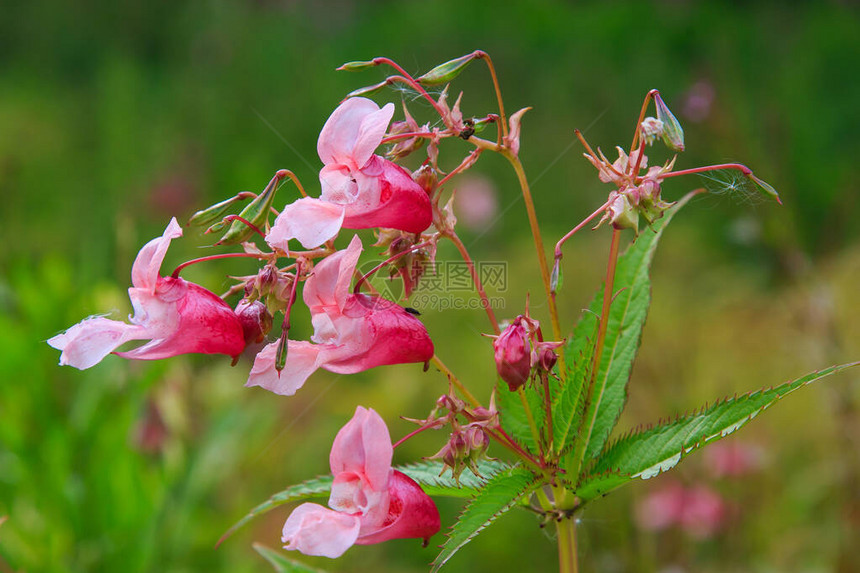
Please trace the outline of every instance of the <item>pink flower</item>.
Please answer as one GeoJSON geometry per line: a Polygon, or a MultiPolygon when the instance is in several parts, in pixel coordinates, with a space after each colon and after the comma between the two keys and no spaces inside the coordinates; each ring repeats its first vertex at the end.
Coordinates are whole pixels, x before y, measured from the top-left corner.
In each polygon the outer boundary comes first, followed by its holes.
{"type": "Polygon", "coordinates": [[[705,450],[705,462],[711,474],[716,477],[739,477],[756,471],[761,468],[764,463],[764,455],[760,448],[737,440],[722,441],[711,446],[705,450]]]}
{"type": "Polygon", "coordinates": [[[322,129],[318,142],[318,154],[325,165],[319,174],[322,190],[320,198],[302,198],[284,208],[265,239],[271,247],[288,251],[288,240],[295,238],[306,248],[314,248],[337,235],[340,228],[359,229],[379,227],[392,228],[418,234],[432,223],[432,211],[428,195],[412,178],[405,169],[373,153],[381,142],[394,112],[394,104],[388,103],[381,110],[373,101],[363,98],[352,98],[343,102],[331,115],[322,129]]]}
{"type": "Polygon", "coordinates": [[[380,297],[350,293],[350,284],[362,247],[360,239],[356,236],[352,240],[348,248],[331,255],[318,264],[304,285],[303,298],[310,311],[314,330],[311,342],[289,340],[285,368],[279,373],[275,368],[277,342],[267,345],[257,356],[246,386],[260,386],[278,394],[293,395],[314,371],[321,367],[334,373],[347,374],[360,372],[381,365],[429,361],[434,353],[433,344],[423,324],[397,304],[380,297]]]}
{"type": "Polygon", "coordinates": [[[705,486],[697,486],[686,491],[683,508],[680,517],[680,525],[687,534],[698,539],[705,539],[711,537],[720,530],[727,516],[727,510],[726,505],[721,496],[711,489],[705,486]]]}
{"type": "Polygon", "coordinates": [[[49,345],[62,351],[59,365],[70,365],[80,369],[86,369],[98,363],[107,355],[126,342],[133,340],[151,340],[138,348],[116,354],[128,359],[155,360],[187,353],[225,354],[235,358],[244,350],[245,343],[241,324],[232,309],[220,298],[211,292],[185,279],[159,276],[159,270],[171,240],[182,235],[181,228],[173,217],[162,236],[152,240],[141,249],[132,267],[132,285],[129,294],[135,313],[130,318],[130,324],[101,317],[91,317],[71,327],[67,331],[48,340],[49,345]]]}
{"type": "Polygon", "coordinates": [[[670,482],[663,487],[649,492],[647,496],[636,504],[635,511],[635,521],[640,528],[650,531],[661,531],[679,522],[682,514],[685,501],[685,491],[682,485],[676,482],[670,482]]]}
{"type": "Polygon", "coordinates": [[[358,406],[353,417],[337,434],[330,455],[330,466],[334,479],[329,500],[330,509],[317,504],[305,503],[294,510],[285,523],[282,534],[285,549],[299,551],[305,554],[337,558],[354,544],[372,544],[398,538],[421,538],[426,540],[440,530],[440,520],[438,511],[430,497],[408,476],[391,468],[393,450],[388,430],[383,420],[375,411],[358,406]]]}

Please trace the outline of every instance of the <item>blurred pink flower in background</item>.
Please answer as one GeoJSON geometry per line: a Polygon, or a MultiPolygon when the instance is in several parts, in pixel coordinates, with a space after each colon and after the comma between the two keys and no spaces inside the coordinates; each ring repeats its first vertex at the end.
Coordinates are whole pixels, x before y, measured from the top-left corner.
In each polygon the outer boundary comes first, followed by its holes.
{"type": "Polygon", "coordinates": [[[426,541],[440,529],[440,518],[434,502],[411,478],[391,468],[393,449],[387,427],[379,415],[373,410],[358,406],[353,417],[336,435],[330,455],[330,466],[334,479],[329,500],[330,510],[318,504],[304,503],[294,510],[284,524],[282,538],[285,549],[299,551],[305,554],[337,558],[354,544],[372,544],[399,538],[421,538],[426,541]]]}
{"type": "Polygon", "coordinates": [[[711,537],[719,531],[724,523],[727,516],[727,507],[722,497],[708,486],[698,485],[685,490],[679,518],[680,527],[689,535],[698,539],[705,539],[711,537]]]}
{"type": "Polygon", "coordinates": [[[716,93],[712,84],[706,80],[700,80],[691,86],[684,97],[681,110],[682,115],[688,120],[695,123],[701,122],[708,118],[715,99],[716,93]]]}
{"type": "Polygon", "coordinates": [[[455,211],[458,221],[470,230],[476,231],[483,230],[494,222],[498,211],[498,204],[497,191],[491,180],[481,175],[467,175],[462,177],[458,183],[454,200],[455,211]]]}
{"type": "Polygon", "coordinates": [[[645,497],[639,500],[634,509],[634,517],[637,524],[640,528],[649,531],[661,531],[677,523],[681,514],[684,500],[684,489],[682,485],[673,481],[662,487],[649,492],[645,497]]]}
{"type": "Polygon", "coordinates": [[[634,506],[634,520],[641,529],[649,531],[661,531],[671,527],[679,527],[687,534],[698,539],[704,539],[712,536],[719,531],[724,524],[727,516],[727,506],[721,496],[707,486],[699,485],[687,488],[677,482],[671,482],[650,492],[634,506]]]}
{"type": "Polygon", "coordinates": [[[704,453],[704,463],[713,477],[739,477],[757,471],[764,466],[764,450],[754,445],[733,439],[711,445],[704,453]]]}

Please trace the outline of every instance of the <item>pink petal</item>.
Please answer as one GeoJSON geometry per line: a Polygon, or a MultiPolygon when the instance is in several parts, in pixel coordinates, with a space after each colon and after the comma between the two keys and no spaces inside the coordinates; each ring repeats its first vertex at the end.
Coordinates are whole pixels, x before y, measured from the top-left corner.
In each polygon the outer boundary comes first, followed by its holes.
{"type": "Polygon", "coordinates": [[[65,332],[53,337],[46,342],[55,349],[61,350],[60,365],[69,365],[82,370],[89,368],[100,362],[108,354],[127,341],[132,340],[150,338],[146,328],[136,325],[132,325],[100,317],[86,319],[70,328],[65,332]]]}
{"type": "Polygon", "coordinates": [[[285,522],[282,533],[282,541],[286,550],[297,550],[306,555],[321,556],[332,558],[340,557],[346,550],[354,544],[359,533],[360,521],[358,517],[334,511],[313,503],[304,503],[295,509],[285,522]]]}
{"type": "Polygon", "coordinates": [[[271,343],[263,348],[257,355],[245,386],[247,387],[258,386],[280,395],[293,395],[304,384],[307,379],[318,367],[317,361],[320,347],[305,341],[298,341],[288,340],[288,347],[286,363],[284,368],[279,374],[276,368],[276,361],[278,342],[271,343]]]}
{"type": "Polygon", "coordinates": [[[363,179],[359,173],[354,176],[359,186],[358,197],[355,202],[345,205],[345,217],[343,223],[343,228],[358,229],[380,227],[392,228],[413,233],[420,233],[429,227],[432,222],[432,211],[428,195],[412,178],[410,174],[401,167],[375,155],[372,163],[376,163],[380,170],[380,176],[363,179]]]}
{"type": "Polygon", "coordinates": [[[683,509],[685,494],[683,487],[679,483],[671,482],[664,487],[653,491],[636,504],[634,517],[637,524],[642,529],[652,531],[659,531],[675,524],[680,520],[683,509]]]}
{"type": "Polygon", "coordinates": [[[358,168],[363,168],[381,142],[395,111],[395,107],[393,103],[387,103],[381,109],[365,116],[361,123],[354,147],[352,153],[352,157],[355,163],[358,168]]]}
{"type": "Polygon", "coordinates": [[[333,474],[337,476],[345,471],[364,476],[369,487],[375,491],[387,490],[393,450],[388,429],[381,417],[373,410],[358,406],[353,417],[338,433],[333,443],[330,455],[330,466],[333,474]]]}
{"type": "Polygon", "coordinates": [[[354,329],[352,337],[340,336],[341,347],[328,351],[321,366],[331,372],[349,374],[363,371],[377,366],[404,363],[426,362],[434,356],[434,346],[425,327],[421,321],[398,305],[385,299],[362,294],[355,295],[349,294],[342,315],[335,323],[338,332],[348,332],[345,325],[360,323],[362,330],[354,329]]]}
{"type": "Polygon", "coordinates": [[[236,357],[245,349],[245,341],[241,324],[233,309],[218,296],[204,288],[180,278],[161,278],[156,289],[156,294],[153,298],[139,297],[140,293],[131,293],[136,289],[130,289],[130,294],[138,295],[135,304],[136,310],[142,310],[145,314],[141,318],[136,311],[133,321],[146,327],[153,340],[138,348],[117,354],[127,359],[150,360],[161,359],[187,353],[220,354],[236,357]],[[164,316],[170,316],[169,322],[176,322],[171,332],[165,329],[164,316]]]}
{"type": "Polygon", "coordinates": [[[162,236],[149,241],[139,252],[132,266],[132,283],[135,287],[150,290],[153,294],[159,277],[159,271],[165,255],[171,240],[182,236],[182,230],[175,218],[172,218],[162,236]]]}
{"type": "Polygon", "coordinates": [[[394,112],[394,106],[390,103],[380,109],[375,102],[365,98],[349,98],[337,107],[325,123],[318,140],[318,155],[325,165],[335,163],[347,165],[354,169],[359,169],[365,164],[381,141],[394,112]]]}
{"type": "Polygon", "coordinates": [[[331,164],[324,167],[320,172],[319,176],[321,187],[320,199],[325,201],[342,205],[347,205],[353,203],[360,197],[368,196],[368,191],[365,184],[360,186],[356,175],[361,171],[354,171],[341,164],[331,164]]]}
{"type": "Polygon", "coordinates": [[[289,240],[297,238],[304,248],[310,249],[315,248],[336,236],[340,230],[344,215],[343,207],[333,203],[309,197],[304,197],[286,206],[276,219],[274,225],[266,236],[266,241],[270,246],[289,253],[289,240]]]}
{"type": "Polygon", "coordinates": [[[332,485],[329,501],[329,506],[338,511],[351,514],[361,513],[363,529],[368,523],[380,524],[388,513],[389,497],[387,486],[381,489],[373,489],[367,481],[367,477],[362,474],[351,472],[343,472],[336,475],[332,485]]]}
{"type": "Polygon", "coordinates": [[[315,266],[312,275],[305,283],[303,291],[303,299],[313,314],[323,311],[318,307],[325,306],[334,306],[341,307],[345,304],[353,274],[362,250],[361,241],[356,234],[352,239],[347,249],[339,251],[327,257],[315,266]]]}
{"type": "Polygon", "coordinates": [[[440,517],[437,509],[433,501],[420,487],[417,483],[403,473],[394,470],[389,483],[389,494],[390,498],[388,514],[380,526],[375,528],[362,528],[361,536],[354,543],[363,545],[374,544],[393,539],[408,538],[420,538],[426,541],[440,530],[440,517]]]}

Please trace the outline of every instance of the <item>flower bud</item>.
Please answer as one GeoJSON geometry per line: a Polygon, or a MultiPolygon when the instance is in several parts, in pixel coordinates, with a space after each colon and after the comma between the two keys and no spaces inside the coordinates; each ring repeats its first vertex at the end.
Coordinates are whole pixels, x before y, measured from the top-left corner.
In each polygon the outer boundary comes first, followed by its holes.
{"type": "Polygon", "coordinates": [[[608,218],[615,229],[632,229],[638,234],[638,225],[639,211],[630,201],[626,193],[614,191],[610,194],[610,201],[607,212],[604,218],[608,218]]]}
{"type": "Polygon", "coordinates": [[[550,282],[551,292],[556,295],[563,283],[563,275],[560,264],[560,259],[555,259],[553,268],[551,273],[550,282]]]}
{"type": "Polygon", "coordinates": [[[424,85],[438,85],[449,82],[455,78],[466,68],[468,64],[478,56],[480,52],[474,52],[439,65],[434,68],[417,79],[418,82],[424,85]]]}
{"type": "Polygon", "coordinates": [[[426,192],[431,195],[435,189],[438,179],[436,172],[431,165],[423,164],[420,168],[413,173],[412,176],[416,183],[426,192]]]}
{"type": "Polygon", "coordinates": [[[242,300],[236,307],[235,312],[242,327],[246,345],[263,341],[272,328],[273,318],[263,303],[259,301],[250,301],[242,300]]]}
{"type": "MultiPolygon", "coordinates": [[[[239,216],[259,229],[265,226],[273,203],[275,192],[279,183],[286,175],[286,171],[282,170],[276,173],[262,192],[240,212],[239,216]]],[[[221,245],[237,244],[246,241],[256,232],[243,221],[234,220],[226,233],[216,244],[221,245]]]]}
{"type": "Polygon", "coordinates": [[[665,144],[671,149],[679,152],[684,151],[685,147],[684,142],[684,132],[679,122],[666,105],[659,93],[655,93],[654,97],[657,113],[657,119],[662,122],[663,126],[662,138],[665,144]]]}
{"type": "Polygon", "coordinates": [[[242,199],[238,195],[231,198],[211,206],[203,210],[198,211],[188,220],[188,225],[199,226],[209,226],[221,220],[228,212],[233,204],[242,199]]]}
{"type": "Polygon", "coordinates": [[[781,205],[782,203],[780,198],[777,192],[771,185],[759,178],[750,173],[748,176],[758,187],[761,192],[766,196],[774,200],[781,205]]]}
{"type": "Polygon", "coordinates": [[[511,391],[515,391],[527,381],[531,372],[531,351],[527,329],[524,325],[524,316],[520,315],[494,340],[494,356],[499,376],[507,383],[511,391]]]}
{"type": "Polygon", "coordinates": [[[470,457],[476,457],[486,452],[490,442],[489,438],[483,428],[482,429],[479,425],[471,424],[463,431],[463,437],[469,453],[470,457]]]}
{"type": "Polygon", "coordinates": [[[388,85],[388,81],[384,81],[377,84],[356,89],[346,95],[346,99],[354,97],[370,95],[378,92],[388,85]]]}
{"type": "Polygon", "coordinates": [[[358,71],[366,69],[377,66],[378,64],[372,60],[370,61],[356,61],[348,62],[335,69],[337,71],[358,71]]]}
{"type": "Polygon", "coordinates": [[[538,351],[537,362],[538,368],[546,372],[551,372],[557,361],[558,357],[552,347],[545,345],[538,351]]]}

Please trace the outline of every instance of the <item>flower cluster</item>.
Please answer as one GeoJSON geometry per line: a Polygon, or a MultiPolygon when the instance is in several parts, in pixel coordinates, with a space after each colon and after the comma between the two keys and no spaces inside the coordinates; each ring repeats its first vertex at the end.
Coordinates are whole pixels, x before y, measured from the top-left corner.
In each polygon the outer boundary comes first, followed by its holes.
{"type": "Polygon", "coordinates": [[[258,352],[246,385],[259,386],[279,394],[293,395],[318,367],[343,374],[360,372],[381,365],[430,361],[435,349],[423,324],[397,304],[377,296],[349,292],[362,246],[356,235],[344,251],[320,250],[326,256],[314,266],[308,258],[297,257],[296,271],[288,274],[274,266],[276,255],[290,253],[289,240],[295,238],[307,248],[318,247],[334,238],[341,228],[387,227],[417,234],[429,227],[432,217],[429,196],[404,169],[374,154],[394,113],[391,103],[381,109],[368,99],[358,98],[345,101],[328,119],[319,138],[318,151],[325,165],[320,174],[322,193],[320,200],[306,197],[286,206],[264,238],[275,251],[269,256],[255,249],[252,253],[270,261],[258,274],[244,282],[246,296],[234,310],[216,294],[176,276],[161,277],[159,271],[171,240],[182,236],[182,230],[174,218],[162,236],[151,241],[140,251],[132,269],[131,301],[135,311],[128,324],[102,317],[89,318],[47,341],[62,352],[59,363],[83,369],[93,366],[111,352],[130,359],[153,360],[189,353],[225,354],[236,359],[248,345],[261,341],[271,328],[272,317],[256,298],[261,298],[289,314],[297,281],[304,281],[303,299],[310,312],[314,331],[311,341],[286,340],[286,328],[282,334],[283,342],[272,342],[258,352]],[[126,342],[146,339],[151,341],[130,351],[116,352],[126,342]]]}
{"type": "MultiPolygon", "coordinates": [[[[592,150],[577,132],[601,181],[615,185],[604,204],[555,243],[555,265],[550,273],[526,175],[519,159],[521,126],[526,107],[506,117],[495,71],[486,53],[477,51],[437,67],[416,79],[388,58],[345,64],[343,70],[388,65],[398,72],[380,84],[354,91],[332,113],[322,128],[316,147],[321,161],[319,197],[309,197],[293,172],[280,169],[260,194],[244,192],[192,215],[189,224],[208,227],[206,233],[225,232],[214,246],[241,245],[241,252],[215,254],[182,263],[166,276],[161,271],[170,244],[184,232],[173,218],[162,235],[145,244],[133,262],[129,295],[135,313],[125,322],[92,316],[47,341],[61,352],[60,364],[86,370],[113,353],[128,359],[154,360],[192,353],[228,355],[236,365],[243,353],[254,360],[245,383],[284,396],[294,395],[319,368],[337,374],[352,374],[387,365],[431,362],[447,377],[448,389],[425,420],[414,420],[420,427],[393,444],[384,420],[373,410],[358,406],[352,419],[337,433],[330,454],[331,482],[322,477],[298,497],[329,491],[328,507],[306,502],[291,511],[281,534],[285,549],[335,559],[353,546],[403,538],[428,539],[440,530],[440,516],[433,501],[414,479],[391,466],[395,447],[422,431],[449,427],[448,441],[419,468],[403,469],[433,490],[462,493],[461,474],[468,467],[478,479],[501,476],[491,498],[518,492],[511,500],[490,499],[493,516],[521,503],[522,497],[536,491],[535,511],[560,523],[559,539],[567,539],[568,566],[575,555],[570,518],[587,500],[579,487],[598,462],[602,444],[595,428],[609,432],[606,419],[617,420],[620,410],[607,417],[596,409],[620,400],[601,400],[609,384],[597,380],[604,370],[602,361],[631,363],[627,353],[622,361],[606,341],[608,329],[635,330],[636,324],[611,317],[621,229],[639,230],[640,215],[651,225],[672,205],[661,198],[661,185],[668,177],[719,169],[737,169],[775,199],[777,193],[742,164],[728,164],[673,171],[675,158],[650,168],[643,148],[660,139],[676,153],[684,149],[682,129],[655,89],[646,96],[629,152],[619,146],[615,162],[592,150]],[[452,178],[469,170],[486,151],[505,157],[518,176],[536,250],[552,335],[546,341],[540,323],[526,310],[505,324],[498,321],[474,261],[457,233],[453,191],[445,192],[452,178]],[[380,296],[368,279],[383,268],[391,280],[401,279],[406,300],[436,258],[440,240],[451,240],[462,259],[492,329],[484,360],[494,360],[498,378],[487,407],[436,357],[434,344],[417,311],[380,296]],[[592,331],[577,341],[589,347],[565,363],[564,339],[555,298],[561,284],[562,245],[575,233],[600,215],[614,227],[601,308],[592,331]],[[447,84],[434,98],[425,87],[448,83],[474,59],[487,62],[497,95],[498,112],[471,118],[464,116],[462,92],[449,106],[447,84]],[[188,265],[232,257],[252,258],[261,264],[256,274],[241,276],[223,297],[178,276],[188,265]],[[378,105],[364,96],[393,83],[402,83],[430,106],[439,117],[420,125],[403,105],[404,119],[394,122],[395,104],[378,105]],[[364,275],[357,269],[364,249],[360,236],[340,237],[343,230],[371,230],[385,260],[364,275]],[[456,166],[443,171],[439,145],[450,138],[472,146],[456,166]],[[291,318],[307,309],[314,333],[306,340],[291,335],[291,318]],[[303,195],[276,211],[274,195],[289,178],[303,195]],[[491,441],[518,458],[513,466],[487,457],[491,441]],[[427,153],[413,174],[397,163],[423,147],[427,153]],[[495,141],[477,137],[490,124],[496,127],[495,141]],[[251,200],[237,215],[227,214],[236,203],[251,200]],[[658,117],[643,117],[652,98],[658,117]],[[145,341],[135,348],[121,348],[131,341],[145,341]]],[[[722,523],[722,507],[708,491],[673,488],[662,493],[643,510],[645,527],[657,529],[680,523],[704,536],[722,523]]],[[[159,443],[158,417],[154,411],[146,439],[140,443],[159,443]]],[[[622,368],[612,371],[614,391],[625,383],[622,368]]],[[[741,465],[737,456],[723,460],[726,474],[741,465]]],[[[591,495],[616,485],[596,481],[591,495]]],[[[618,476],[614,469],[596,477],[618,476]]]]}

